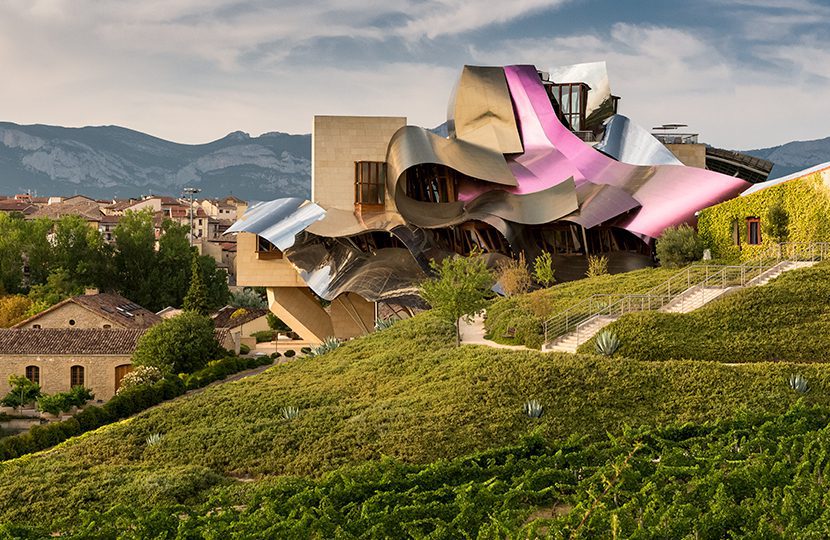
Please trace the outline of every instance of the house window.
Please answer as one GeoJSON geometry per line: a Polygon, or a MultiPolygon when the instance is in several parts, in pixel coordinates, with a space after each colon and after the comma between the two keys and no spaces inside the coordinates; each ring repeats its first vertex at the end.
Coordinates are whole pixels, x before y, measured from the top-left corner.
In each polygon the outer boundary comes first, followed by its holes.
{"type": "Polygon", "coordinates": [[[39,324],[33,324],[32,327],[34,329],[41,329],[41,325],[39,324]]]}
{"type": "Polygon", "coordinates": [[[384,205],[386,173],[386,162],[362,161],[357,161],[355,164],[355,203],[361,205],[384,205]]]}
{"type": "Polygon", "coordinates": [[[761,238],[760,223],[760,219],[756,217],[747,218],[747,243],[750,245],[760,245],[762,242],[761,238]]]}
{"type": "Polygon", "coordinates": [[[84,371],[85,371],[83,366],[71,366],[70,371],[70,387],[80,386],[84,386],[84,371]]]}
{"type": "Polygon", "coordinates": [[[68,323],[70,326],[74,326],[76,323],[74,319],[70,319],[68,322],[68,323]]]}
{"type": "Polygon", "coordinates": [[[103,327],[103,329],[111,329],[111,325],[109,324],[104,324],[103,327]]]}
{"type": "Polygon", "coordinates": [[[257,236],[257,255],[258,259],[282,259],[283,257],[282,251],[264,237],[257,236]]]}
{"type": "Polygon", "coordinates": [[[25,369],[25,375],[27,379],[36,384],[40,384],[40,370],[38,366],[27,366],[25,369]]]}

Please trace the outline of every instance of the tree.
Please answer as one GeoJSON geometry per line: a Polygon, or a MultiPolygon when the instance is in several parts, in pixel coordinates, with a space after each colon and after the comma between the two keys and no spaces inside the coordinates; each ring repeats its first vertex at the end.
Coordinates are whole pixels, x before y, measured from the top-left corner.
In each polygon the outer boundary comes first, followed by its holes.
{"type": "Polygon", "coordinates": [[[55,224],[52,238],[53,252],[49,263],[52,268],[59,267],[65,270],[72,281],[82,288],[88,286],[103,288],[111,274],[111,253],[98,230],[90,227],[84,219],[75,215],[67,215],[60,218],[55,224]]]}
{"type": "Polygon", "coordinates": [[[530,288],[532,281],[525,258],[524,253],[520,253],[519,258],[515,259],[510,258],[499,263],[497,269],[497,281],[506,295],[511,296],[526,293],[530,288]]]}
{"type": "Polygon", "coordinates": [[[786,242],[789,235],[789,215],[784,205],[782,200],[778,200],[768,208],[763,224],[763,233],[776,243],[786,242]]]}
{"type": "Polygon", "coordinates": [[[267,308],[267,301],[258,292],[251,288],[247,287],[242,290],[230,293],[228,304],[234,307],[259,308],[267,308]]]}
{"type": "Polygon", "coordinates": [[[488,300],[492,295],[491,288],[495,281],[479,252],[473,252],[467,257],[447,257],[439,264],[433,260],[430,265],[436,276],[422,283],[420,289],[421,296],[441,318],[455,325],[456,347],[460,344],[459,319],[463,317],[468,322],[472,316],[485,308],[488,300]]]}
{"type": "Polygon", "coordinates": [[[555,281],[555,270],[553,267],[553,261],[552,256],[548,251],[544,251],[538,256],[537,256],[534,262],[533,277],[537,282],[546,287],[551,286],[555,281]]]}
{"type": "Polygon", "coordinates": [[[203,279],[199,264],[199,257],[194,256],[192,260],[192,264],[190,286],[184,299],[183,308],[186,311],[190,311],[198,313],[202,315],[207,315],[210,311],[210,307],[208,303],[208,291],[203,279]]]}
{"type": "Polygon", "coordinates": [[[117,288],[121,294],[138,304],[155,311],[167,306],[160,305],[158,292],[160,278],[158,274],[157,258],[155,250],[155,237],[152,210],[146,209],[137,212],[127,211],[121,218],[114,232],[116,251],[114,258],[114,263],[118,278],[117,288]]]}
{"type": "Polygon", "coordinates": [[[592,255],[588,257],[588,267],[586,271],[586,277],[590,278],[592,277],[596,277],[608,274],[608,259],[605,255],[599,256],[594,256],[592,255]]]}
{"type": "Polygon", "coordinates": [[[203,255],[198,257],[198,264],[207,293],[207,305],[210,310],[215,310],[225,306],[228,302],[230,298],[230,293],[227,282],[227,272],[223,269],[217,267],[216,262],[211,256],[203,255]]]}
{"type": "Polygon", "coordinates": [[[704,247],[703,242],[693,228],[685,223],[675,227],[668,227],[656,242],[656,254],[661,265],[667,267],[679,267],[701,259],[703,255],[704,247]]]}
{"type": "Polygon", "coordinates": [[[0,297],[0,328],[8,328],[25,319],[28,311],[32,305],[32,301],[25,296],[19,295],[11,295],[0,297]]]}
{"type": "Polygon", "coordinates": [[[29,298],[33,304],[50,306],[70,297],[79,295],[83,293],[83,286],[77,284],[70,274],[64,268],[58,268],[49,274],[46,284],[32,286],[29,294],[29,298]]]}
{"type": "Polygon", "coordinates": [[[169,319],[164,320],[150,328],[139,340],[132,359],[133,365],[157,367],[165,373],[191,373],[205,366],[207,362],[218,356],[220,347],[215,338],[213,321],[208,317],[189,311],[169,319]]]}
{"type": "Polygon", "coordinates": [[[157,255],[157,271],[160,278],[159,303],[164,307],[168,306],[181,307],[188,290],[191,278],[192,261],[195,251],[191,246],[187,237],[189,226],[179,224],[171,220],[164,220],[161,229],[162,234],[159,239],[159,247],[157,255]]]}
{"type": "Polygon", "coordinates": [[[8,293],[20,292],[23,286],[23,232],[25,225],[25,221],[8,215],[4,212],[0,212],[0,250],[0,288],[8,293]]]}

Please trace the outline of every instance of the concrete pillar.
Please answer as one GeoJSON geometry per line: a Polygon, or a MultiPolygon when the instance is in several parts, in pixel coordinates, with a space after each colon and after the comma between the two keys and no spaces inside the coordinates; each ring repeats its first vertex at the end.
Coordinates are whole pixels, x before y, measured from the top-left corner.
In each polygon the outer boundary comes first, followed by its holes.
{"type": "Polygon", "coordinates": [[[330,316],[322,307],[307,287],[267,287],[266,292],[270,310],[285,323],[305,341],[321,343],[324,339],[335,335],[330,316]]]}
{"type": "Polygon", "coordinates": [[[344,293],[333,300],[330,307],[331,319],[334,328],[335,336],[342,339],[356,337],[370,333],[374,329],[375,307],[374,302],[369,302],[359,295],[354,293],[344,293]]]}

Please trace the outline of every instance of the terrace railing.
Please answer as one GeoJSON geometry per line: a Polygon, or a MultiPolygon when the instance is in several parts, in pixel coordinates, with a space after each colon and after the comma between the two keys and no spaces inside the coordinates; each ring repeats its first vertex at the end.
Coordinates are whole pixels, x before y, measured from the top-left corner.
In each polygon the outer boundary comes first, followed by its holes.
{"type": "Polygon", "coordinates": [[[784,243],[773,245],[751,261],[738,265],[718,265],[694,264],[684,268],[662,283],[643,293],[623,294],[599,294],[593,295],[546,320],[544,324],[545,343],[549,344],[553,340],[576,331],[578,344],[580,331],[598,317],[618,318],[626,313],[661,310],[674,303],[673,307],[682,312],[689,301],[698,307],[730,288],[752,285],[762,279],[766,273],[772,271],[776,266],[799,262],[817,262],[830,258],[830,243],[784,243]]]}

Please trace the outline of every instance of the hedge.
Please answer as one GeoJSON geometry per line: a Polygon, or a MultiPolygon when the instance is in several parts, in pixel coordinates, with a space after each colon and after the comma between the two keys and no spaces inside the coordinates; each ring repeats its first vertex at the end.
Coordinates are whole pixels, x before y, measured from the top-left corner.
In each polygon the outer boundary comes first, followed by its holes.
{"type": "Polygon", "coordinates": [[[128,389],[118,394],[101,406],[88,406],[72,418],[63,421],[33,426],[29,432],[0,439],[0,462],[54,446],[72,437],[138,413],[162,402],[182,395],[185,391],[199,388],[237,372],[272,363],[271,358],[266,356],[247,359],[231,357],[211,362],[208,366],[183,378],[169,376],[151,385],[143,385],[128,389]]]}
{"type": "Polygon", "coordinates": [[[228,357],[223,359],[210,362],[208,366],[186,377],[185,382],[185,386],[186,390],[190,390],[203,387],[215,381],[223,379],[232,374],[270,364],[274,362],[270,356],[262,356],[260,357],[245,358],[237,357],[228,357]]]}

